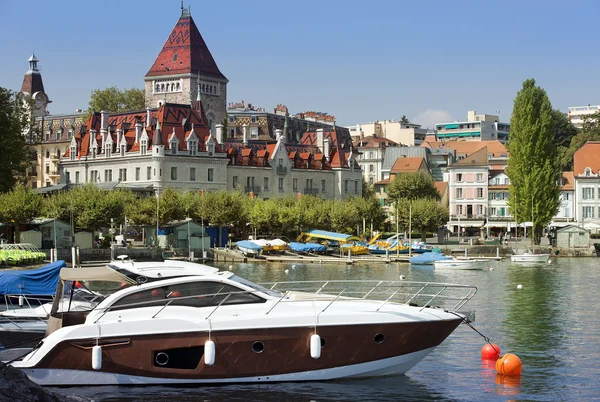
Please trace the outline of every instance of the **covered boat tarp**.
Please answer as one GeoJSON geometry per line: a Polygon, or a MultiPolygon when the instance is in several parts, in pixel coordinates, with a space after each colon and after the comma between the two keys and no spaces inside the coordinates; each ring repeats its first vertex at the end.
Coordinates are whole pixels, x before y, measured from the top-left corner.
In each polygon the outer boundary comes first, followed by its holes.
{"type": "Polygon", "coordinates": [[[239,248],[244,248],[250,250],[259,251],[257,250],[262,250],[262,246],[252,241],[244,240],[236,242],[236,246],[239,248]]]}
{"type": "Polygon", "coordinates": [[[433,252],[424,253],[410,258],[409,261],[412,264],[427,265],[432,264],[436,261],[453,259],[440,253],[431,251],[433,252]]]}
{"type": "Polygon", "coordinates": [[[321,230],[309,230],[304,233],[305,237],[322,239],[339,241],[339,242],[362,241],[359,237],[342,233],[333,232],[321,230]]]}
{"type": "Polygon", "coordinates": [[[5,295],[53,295],[56,291],[61,269],[67,265],[62,259],[57,261],[40,268],[32,270],[11,270],[0,273],[0,294],[5,295]]]}
{"type": "Polygon", "coordinates": [[[289,246],[291,250],[298,253],[319,252],[324,252],[327,250],[326,246],[317,243],[307,242],[308,243],[291,242],[289,246]]]}

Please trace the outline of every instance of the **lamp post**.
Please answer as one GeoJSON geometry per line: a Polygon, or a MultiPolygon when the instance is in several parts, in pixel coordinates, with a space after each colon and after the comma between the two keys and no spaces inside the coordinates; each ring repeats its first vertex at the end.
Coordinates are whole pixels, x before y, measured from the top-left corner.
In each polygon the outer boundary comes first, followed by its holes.
{"type": "Polygon", "coordinates": [[[155,243],[155,247],[158,247],[159,245],[158,239],[159,223],[159,187],[157,187],[156,196],[156,226],[155,243]]]}
{"type": "Polygon", "coordinates": [[[190,227],[190,223],[191,219],[189,216],[186,218],[187,224],[187,228],[188,234],[187,232],[188,239],[187,237],[188,245],[188,258],[190,261],[193,260],[191,250],[191,242],[190,227]]]}
{"type": "MultiPolygon", "coordinates": [[[[202,255],[203,263],[205,259],[204,240],[204,229],[203,218],[201,218],[201,234],[202,236],[201,239],[202,255]]],[[[220,239],[220,234],[219,237],[220,239]]]]}
{"type": "Polygon", "coordinates": [[[399,257],[399,246],[400,248],[399,241],[399,232],[398,213],[398,204],[399,200],[396,200],[396,243],[397,257],[399,257]]]}

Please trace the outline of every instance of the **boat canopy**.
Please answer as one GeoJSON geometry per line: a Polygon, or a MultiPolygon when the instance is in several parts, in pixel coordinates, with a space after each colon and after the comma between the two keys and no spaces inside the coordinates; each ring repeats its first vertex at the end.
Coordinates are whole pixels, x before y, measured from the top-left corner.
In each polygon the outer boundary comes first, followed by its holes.
{"type": "Polygon", "coordinates": [[[37,269],[31,270],[11,270],[0,272],[0,294],[7,295],[54,295],[56,290],[60,272],[62,268],[66,266],[65,260],[59,260],[37,269]]]}
{"type": "Polygon", "coordinates": [[[303,233],[304,237],[308,237],[314,239],[321,239],[332,240],[341,242],[360,241],[362,240],[359,237],[342,233],[333,232],[321,230],[310,230],[303,233]]]}
{"type": "Polygon", "coordinates": [[[104,266],[102,267],[80,268],[64,268],[60,270],[60,278],[62,282],[71,281],[97,281],[120,282],[125,282],[131,284],[136,284],[136,281],[108,267],[104,266]]]}
{"type": "Polygon", "coordinates": [[[262,250],[262,247],[254,242],[253,241],[243,240],[242,241],[238,241],[236,244],[237,247],[240,247],[245,248],[251,250],[262,250]]]}

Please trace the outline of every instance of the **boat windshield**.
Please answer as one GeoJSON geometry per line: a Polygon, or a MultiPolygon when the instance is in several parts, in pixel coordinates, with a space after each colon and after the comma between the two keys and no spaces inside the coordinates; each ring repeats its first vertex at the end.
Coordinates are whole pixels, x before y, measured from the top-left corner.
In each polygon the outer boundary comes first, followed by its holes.
{"type": "Polygon", "coordinates": [[[244,285],[261,292],[271,296],[277,297],[281,297],[282,295],[280,292],[271,290],[252,282],[240,277],[236,275],[233,275],[228,278],[229,279],[244,285]]]}

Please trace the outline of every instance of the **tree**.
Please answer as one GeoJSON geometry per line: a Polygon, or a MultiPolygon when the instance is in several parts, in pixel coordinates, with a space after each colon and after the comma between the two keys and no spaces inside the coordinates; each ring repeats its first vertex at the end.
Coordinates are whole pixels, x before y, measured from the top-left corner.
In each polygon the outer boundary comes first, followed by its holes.
{"type": "Polygon", "coordinates": [[[421,240],[426,242],[426,236],[427,232],[435,232],[440,227],[446,224],[449,218],[449,213],[447,208],[441,205],[438,201],[431,199],[418,199],[414,200],[400,199],[397,206],[399,227],[403,230],[409,230],[421,233],[421,240]]]}
{"type": "Polygon", "coordinates": [[[375,192],[374,185],[367,182],[363,175],[362,180],[362,189],[363,189],[362,193],[362,197],[366,199],[374,198],[375,196],[375,192]]]}
{"type": "Polygon", "coordinates": [[[27,115],[20,98],[15,95],[12,91],[0,87],[0,153],[3,157],[2,163],[0,163],[0,192],[6,192],[11,190],[15,184],[24,181],[26,168],[29,166],[30,162],[27,144],[23,132],[27,125],[27,115]]]}
{"type": "Polygon", "coordinates": [[[533,227],[535,243],[539,244],[543,228],[548,225],[558,210],[560,204],[559,197],[560,193],[559,182],[561,175],[557,151],[554,141],[554,123],[551,104],[545,90],[535,84],[535,79],[527,79],[515,98],[513,112],[511,118],[511,132],[508,147],[510,154],[507,171],[511,184],[508,203],[512,215],[516,217],[517,222],[530,221],[534,216],[533,227]]]}
{"type": "Polygon", "coordinates": [[[30,222],[34,218],[39,216],[41,211],[41,196],[20,185],[16,185],[12,191],[0,195],[0,222],[13,223],[15,227],[15,235],[14,239],[15,243],[20,242],[20,234],[19,225],[30,222]]]}
{"type": "Polygon", "coordinates": [[[551,113],[552,114],[554,139],[554,145],[557,147],[567,147],[571,144],[571,139],[578,133],[577,129],[561,111],[557,109],[553,109],[551,113]]]}
{"type": "Polygon", "coordinates": [[[388,197],[391,201],[395,202],[400,199],[406,199],[410,200],[421,199],[429,199],[440,200],[440,195],[435,186],[433,178],[428,174],[420,172],[410,172],[397,175],[387,189],[388,197]]]}
{"type": "Polygon", "coordinates": [[[144,90],[134,88],[121,90],[114,86],[103,89],[96,89],[92,91],[87,112],[88,117],[94,112],[99,112],[105,110],[113,113],[124,112],[135,110],[140,110],[145,108],[145,95],[144,90]]]}
{"type": "Polygon", "coordinates": [[[410,122],[406,116],[407,115],[402,115],[400,122],[406,124],[410,123],[410,122]]]}

